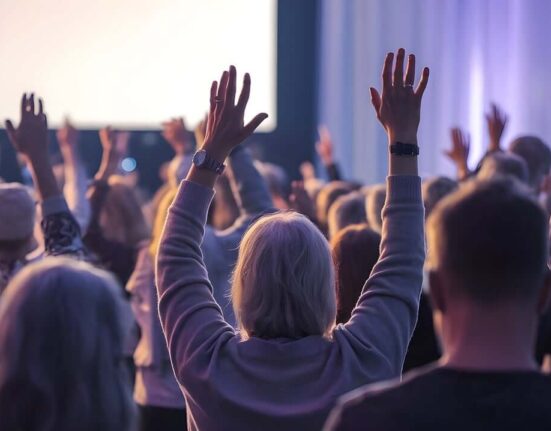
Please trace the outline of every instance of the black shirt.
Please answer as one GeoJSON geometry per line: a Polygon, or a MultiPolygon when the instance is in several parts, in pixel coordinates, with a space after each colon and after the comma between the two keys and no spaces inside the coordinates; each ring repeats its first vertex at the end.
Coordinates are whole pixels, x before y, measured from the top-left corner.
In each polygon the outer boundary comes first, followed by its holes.
{"type": "Polygon", "coordinates": [[[479,372],[467,371],[431,366],[405,375],[402,383],[396,383],[373,385],[358,390],[342,398],[326,425],[326,430],[382,430],[386,431],[405,430],[417,430],[430,431],[434,430],[461,431],[496,430],[551,430],[551,378],[538,372],[479,372]]]}

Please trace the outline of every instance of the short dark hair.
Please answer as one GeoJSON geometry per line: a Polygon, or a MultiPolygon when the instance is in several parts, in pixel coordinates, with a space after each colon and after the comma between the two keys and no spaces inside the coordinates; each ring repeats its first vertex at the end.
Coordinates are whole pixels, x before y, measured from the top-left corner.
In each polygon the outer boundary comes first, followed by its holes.
{"type": "Polygon", "coordinates": [[[381,237],[378,233],[369,228],[367,224],[349,225],[337,233],[331,242],[331,248],[336,271],[337,314],[336,323],[346,323],[350,318],[352,312],[361,294],[363,287],[379,257],[379,249],[381,237]]]}
{"type": "Polygon", "coordinates": [[[540,286],[546,272],[548,255],[548,219],[544,210],[530,193],[528,189],[512,178],[503,177],[489,180],[472,180],[442,201],[429,217],[427,229],[429,248],[429,267],[447,271],[464,294],[475,301],[483,303],[534,297],[540,286]]]}
{"type": "Polygon", "coordinates": [[[545,143],[540,138],[533,136],[522,136],[515,139],[511,144],[509,150],[510,152],[519,156],[525,160],[528,168],[528,184],[538,192],[543,176],[548,174],[551,167],[551,151],[545,143]]]}

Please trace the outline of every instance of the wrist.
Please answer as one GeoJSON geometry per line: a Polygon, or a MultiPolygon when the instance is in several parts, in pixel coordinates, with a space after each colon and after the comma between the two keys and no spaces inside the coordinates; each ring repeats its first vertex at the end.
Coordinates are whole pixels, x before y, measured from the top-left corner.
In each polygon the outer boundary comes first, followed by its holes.
{"type": "Polygon", "coordinates": [[[417,145],[418,143],[417,136],[416,132],[411,132],[403,131],[405,132],[397,131],[388,131],[388,140],[389,146],[397,142],[400,142],[409,144],[413,144],[417,145]]]}
{"type": "Polygon", "coordinates": [[[216,161],[223,164],[229,155],[231,151],[228,152],[227,150],[221,148],[217,145],[213,145],[212,143],[205,142],[200,149],[206,151],[207,154],[216,161]]]}

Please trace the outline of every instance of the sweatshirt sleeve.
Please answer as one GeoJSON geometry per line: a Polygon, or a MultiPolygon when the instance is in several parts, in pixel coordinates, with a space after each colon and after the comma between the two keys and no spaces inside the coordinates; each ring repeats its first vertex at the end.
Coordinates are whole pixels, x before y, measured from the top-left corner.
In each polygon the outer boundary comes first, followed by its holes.
{"type": "Polygon", "coordinates": [[[230,178],[230,182],[241,216],[254,216],[263,213],[272,209],[273,205],[270,193],[264,179],[255,167],[249,151],[244,148],[238,147],[231,155],[228,163],[231,173],[230,178]]]}
{"type": "Polygon", "coordinates": [[[162,327],[168,346],[176,377],[181,382],[192,358],[211,352],[214,345],[235,335],[232,327],[224,321],[221,310],[213,298],[212,289],[203,260],[201,249],[208,209],[214,193],[211,189],[188,181],[183,181],[168,214],[159,249],[156,265],[157,288],[159,300],[159,313],[162,327]]]}
{"type": "Polygon", "coordinates": [[[361,295],[349,321],[344,326],[340,325],[335,331],[341,331],[348,341],[355,346],[356,351],[378,352],[387,364],[394,375],[400,375],[408,345],[416,323],[423,277],[422,273],[425,255],[424,238],[424,210],[421,197],[421,182],[418,176],[390,176],[387,180],[387,196],[383,213],[383,223],[380,256],[363,288],[361,295]]]}

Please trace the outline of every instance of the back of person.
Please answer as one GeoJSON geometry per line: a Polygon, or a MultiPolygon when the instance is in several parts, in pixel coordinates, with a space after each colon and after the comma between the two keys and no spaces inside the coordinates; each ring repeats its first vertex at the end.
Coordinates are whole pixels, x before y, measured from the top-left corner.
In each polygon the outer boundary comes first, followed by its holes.
{"type": "Polygon", "coordinates": [[[518,429],[551,430],[551,377],[541,374],[534,356],[538,318],[546,309],[551,292],[551,273],[548,267],[549,247],[548,216],[528,188],[512,178],[504,178],[471,181],[436,205],[427,222],[427,241],[430,252],[427,260],[435,322],[443,347],[443,356],[437,366],[407,375],[403,383],[366,387],[342,398],[327,423],[326,430],[382,429],[387,430],[514,430],[518,429]]]}
{"type": "Polygon", "coordinates": [[[371,391],[357,397],[353,391],[350,395],[350,401],[342,401],[347,406],[339,419],[339,423],[328,429],[349,430],[383,430],[387,431],[416,430],[431,431],[442,430],[455,431],[516,430],[527,429],[535,431],[542,430],[549,430],[551,426],[551,378],[536,371],[503,372],[495,371],[471,371],[442,367],[429,366],[406,375],[401,385],[397,383],[374,385],[371,391]]]}

